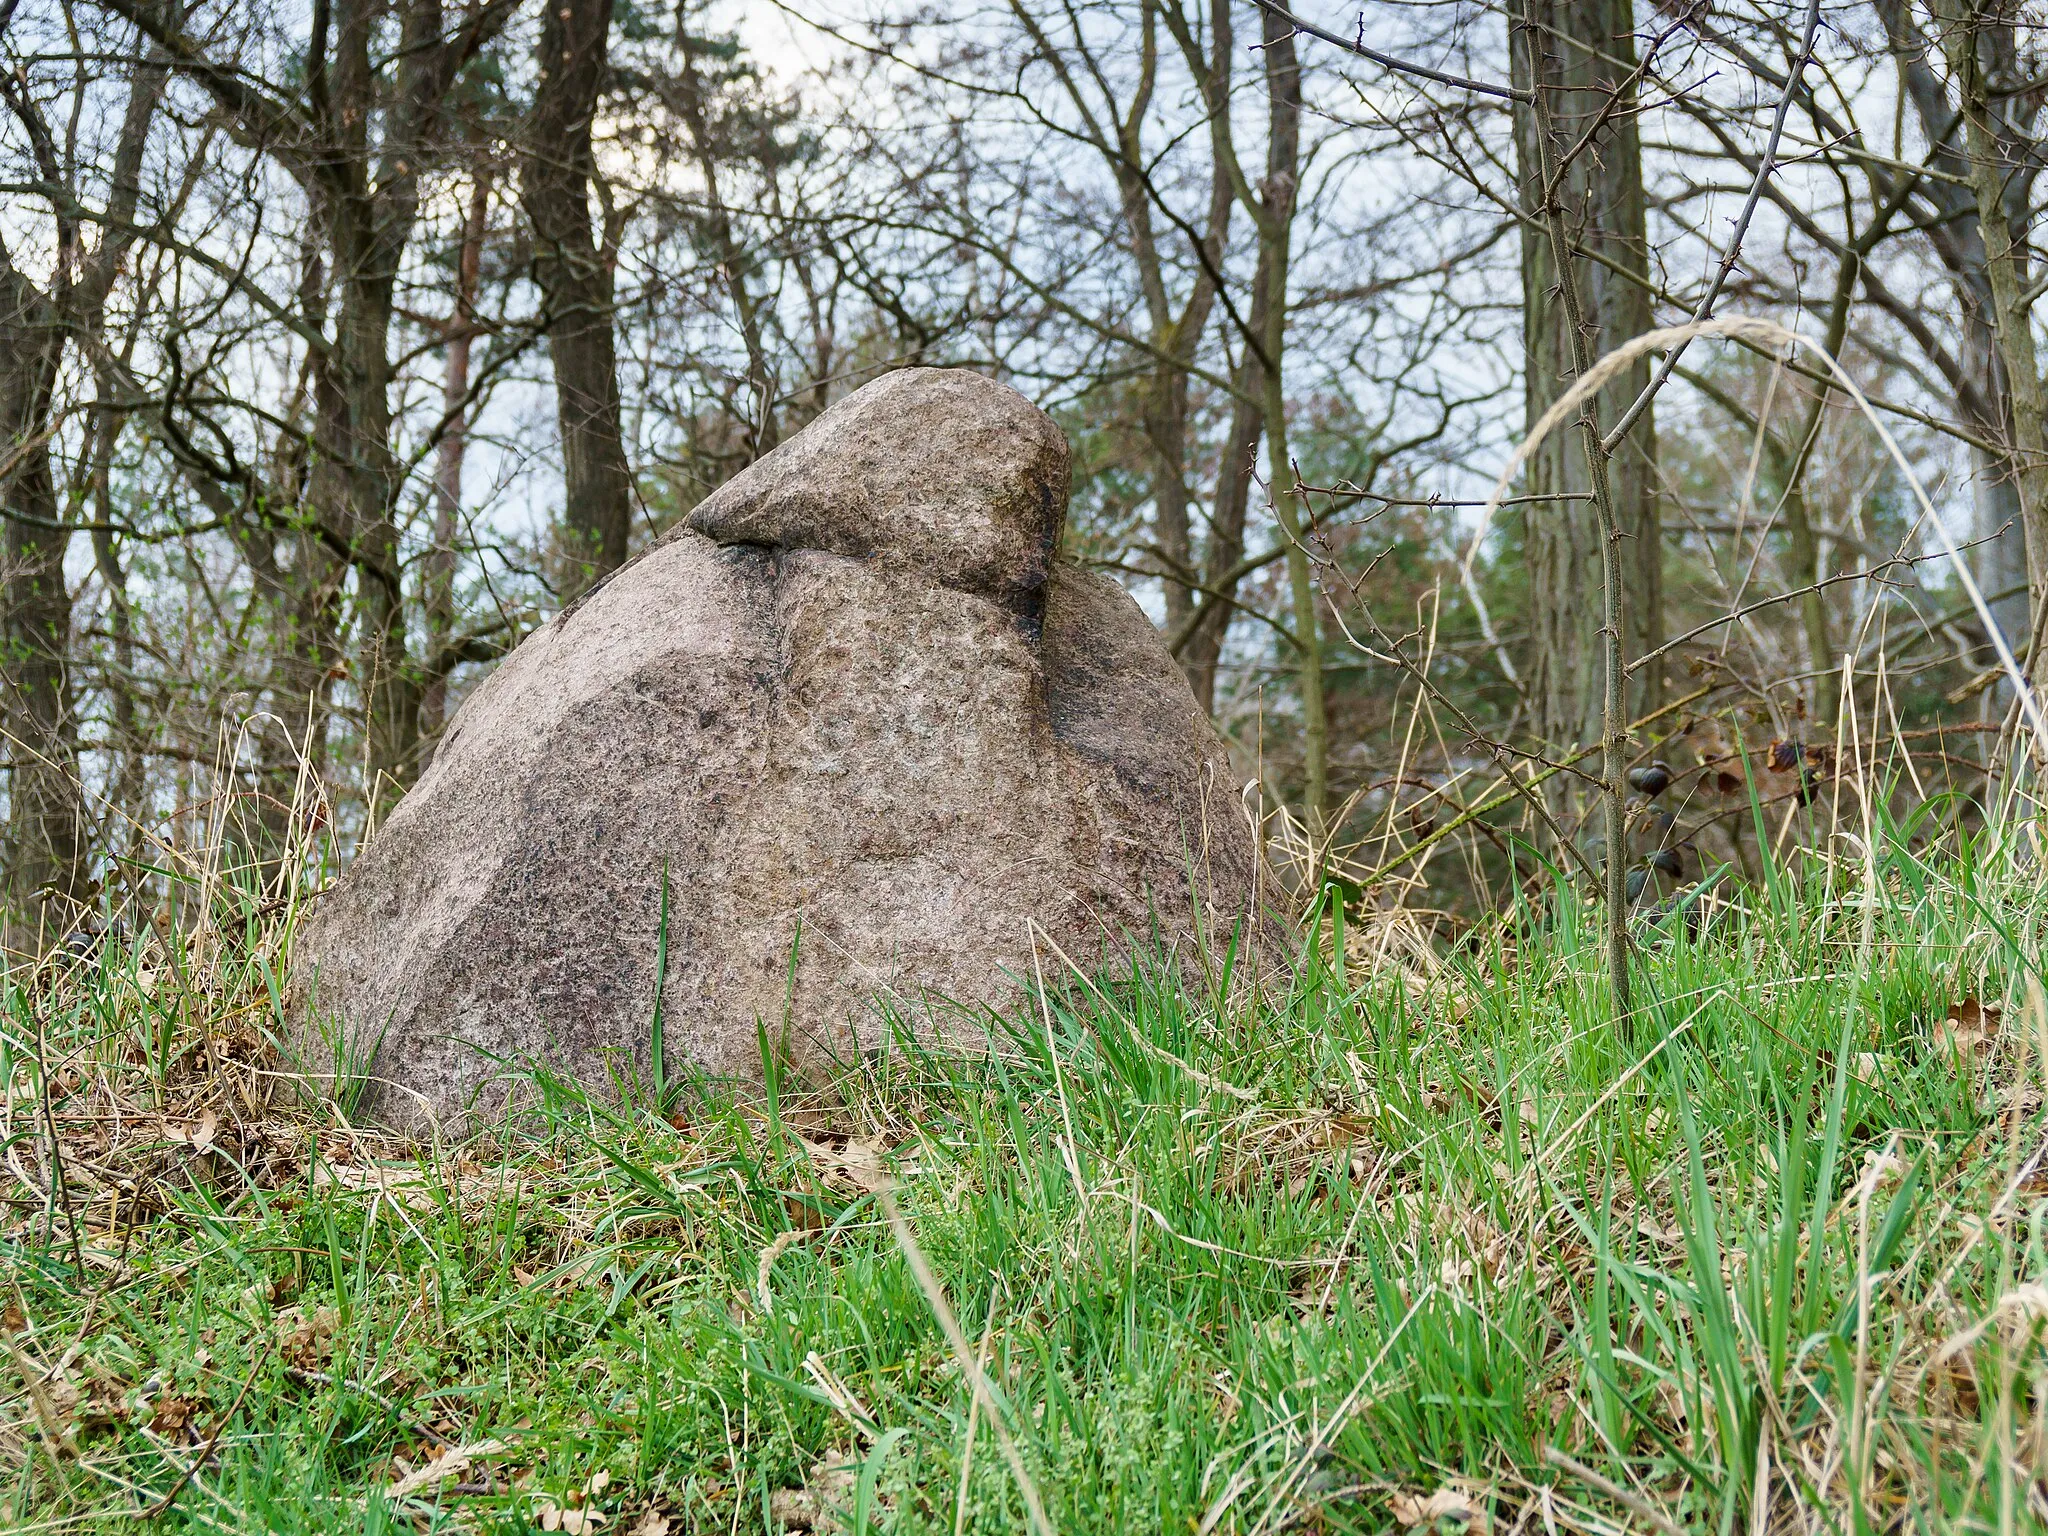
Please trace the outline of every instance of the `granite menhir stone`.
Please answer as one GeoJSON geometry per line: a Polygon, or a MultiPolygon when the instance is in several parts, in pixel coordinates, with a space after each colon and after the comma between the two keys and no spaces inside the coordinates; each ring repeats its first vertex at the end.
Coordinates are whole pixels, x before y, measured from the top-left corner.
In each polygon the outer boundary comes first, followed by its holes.
{"type": "Polygon", "coordinates": [[[1115,582],[1058,561],[1070,452],[1053,422],[1011,389],[966,370],[908,369],[863,387],[701,504],[687,521],[524,641],[462,705],[425,773],[301,926],[294,963],[307,1069],[366,1072],[368,1114],[393,1125],[475,1125],[505,1111],[508,1066],[536,1061],[604,1090],[629,1071],[647,1077],[665,881],[667,973],[659,988],[669,1055],[721,1076],[758,1077],[761,1028],[801,1060],[820,1065],[883,1043],[882,1008],[953,1046],[984,1042],[975,1009],[1013,1005],[1034,967],[1115,963],[1135,937],[1225,936],[1255,905],[1257,857],[1223,745],[1147,618],[1115,582]]]}

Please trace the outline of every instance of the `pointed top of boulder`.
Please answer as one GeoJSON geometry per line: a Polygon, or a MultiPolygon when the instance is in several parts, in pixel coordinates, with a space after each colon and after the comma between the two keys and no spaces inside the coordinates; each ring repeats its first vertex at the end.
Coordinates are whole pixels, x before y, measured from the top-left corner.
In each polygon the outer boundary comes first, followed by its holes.
{"type": "Polygon", "coordinates": [[[899,566],[944,586],[982,595],[1035,620],[1065,520],[1071,463],[1066,439],[1052,419],[1014,390],[968,369],[918,367],[888,373],[837,402],[811,424],[705,500],[688,518],[688,528],[721,544],[819,550],[899,566]]]}

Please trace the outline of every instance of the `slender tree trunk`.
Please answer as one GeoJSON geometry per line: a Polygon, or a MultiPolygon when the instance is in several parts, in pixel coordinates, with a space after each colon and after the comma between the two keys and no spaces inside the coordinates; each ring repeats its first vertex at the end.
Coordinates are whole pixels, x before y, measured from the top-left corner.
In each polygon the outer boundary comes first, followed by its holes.
{"type": "Polygon", "coordinates": [[[1284,367],[1292,229],[1299,188],[1299,139],[1303,96],[1293,27],[1272,11],[1262,9],[1264,70],[1268,96],[1268,161],[1257,213],[1265,315],[1257,338],[1263,357],[1261,400],[1273,509],[1286,550],[1292,629],[1296,648],[1302,727],[1305,814],[1311,836],[1319,840],[1326,834],[1329,796],[1328,737],[1317,595],[1312,565],[1306,549],[1289,450],[1284,367]]]}
{"type": "Polygon", "coordinates": [[[429,662],[427,683],[421,702],[421,730],[430,750],[444,727],[449,676],[454,662],[447,652],[452,642],[455,620],[456,543],[459,536],[463,470],[467,439],[467,408],[471,347],[475,332],[475,305],[490,198],[490,176],[480,170],[475,179],[457,266],[455,312],[449,326],[443,395],[444,433],[438,446],[435,476],[433,542],[426,559],[422,582],[429,662]]]}
{"type": "MultiPolygon", "coordinates": [[[[1976,576],[2009,647],[2019,656],[2025,651],[2029,633],[2029,576],[2026,527],[2016,471],[2008,455],[1971,447],[1974,536],[1978,542],[1976,576]]],[[[2000,413],[1995,421],[1974,423],[1995,443],[2011,440],[2010,396],[1996,339],[1986,317],[1974,312],[1965,316],[1964,358],[1966,366],[1985,380],[1983,395],[1997,403],[2000,413]]]]}
{"type": "Polygon", "coordinates": [[[107,592],[112,661],[104,685],[110,699],[113,766],[110,770],[105,825],[109,842],[116,840],[130,855],[138,848],[146,819],[146,740],[136,695],[134,616],[124,569],[113,533],[112,463],[121,427],[121,415],[110,406],[116,392],[113,375],[104,368],[96,371],[100,406],[93,423],[90,491],[94,525],[92,536],[95,567],[107,592]]]}
{"type": "MultiPolygon", "coordinates": [[[[1246,348],[1227,439],[1218,467],[1211,525],[1198,567],[1188,477],[1190,381],[1194,360],[1213,314],[1237,192],[1232,176],[1237,163],[1229,129],[1236,50],[1231,0],[1209,0],[1207,65],[1196,69],[1210,121],[1209,204],[1202,236],[1203,260],[1179,317],[1170,315],[1151,221],[1151,186],[1139,170],[1147,164],[1133,128],[1143,108],[1135,102],[1124,135],[1120,173],[1127,221],[1144,236],[1134,240],[1160,358],[1154,364],[1146,428],[1152,451],[1157,543],[1165,558],[1166,632],[1203,710],[1214,711],[1217,667],[1233,613],[1262,419],[1263,384],[1255,371],[1257,347],[1246,348]]],[[[1192,65],[1200,60],[1199,41],[1186,13],[1177,6],[1146,8],[1146,102],[1150,96],[1154,18],[1164,20],[1192,65]]],[[[1271,253],[1264,241],[1253,281],[1249,328],[1263,338],[1271,253]]]]}
{"type": "MultiPolygon", "coordinates": [[[[338,410],[328,370],[309,357],[303,368],[288,417],[294,429],[281,434],[269,477],[272,518],[256,524],[237,520],[238,540],[271,625],[265,692],[268,710],[279,723],[262,732],[260,765],[267,860],[284,854],[291,831],[304,760],[319,775],[328,771],[335,681],[346,672],[341,605],[346,566],[319,529],[347,527],[347,485],[341,467],[325,452],[307,450],[304,426],[310,408],[314,439],[327,442],[335,431],[326,418],[338,410]]],[[[308,234],[298,297],[303,317],[313,329],[325,329],[326,269],[319,239],[308,234]]]]}
{"type": "Polygon", "coordinates": [[[1206,589],[1178,655],[1198,702],[1207,713],[1215,712],[1217,676],[1222,650],[1235,611],[1233,602],[1242,578],[1236,572],[1245,555],[1245,531],[1263,419],[1258,401],[1263,393],[1256,361],[1247,351],[1247,363],[1240,370],[1239,397],[1233,411],[1218,472],[1216,502],[1204,571],[1206,589]]]}
{"type": "MultiPolygon", "coordinates": [[[[1548,159],[1559,169],[1555,191],[1542,185],[1536,116],[1526,104],[1515,108],[1514,124],[1522,205],[1533,213],[1554,200],[1573,241],[1631,272],[1648,273],[1647,229],[1633,87],[1627,84],[1635,59],[1633,0],[1522,0],[1526,25],[1511,48],[1513,80],[1523,90],[1543,89],[1551,136],[1548,159]],[[1541,64],[1532,61],[1522,36],[1533,39],[1541,64]]],[[[1573,433],[1557,432],[1540,448],[1527,469],[1526,493],[1577,499],[1526,503],[1525,519],[1533,700],[1537,733],[1553,745],[1593,741],[1601,735],[1602,678],[1598,582],[1602,559],[1587,464],[1573,433]]],[[[1640,656],[1661,640],[1662,546],[1656,487],[1652,412],[1645,412],[1613,456],[1609,479],[1622,546],[1627,651],[1640,656]]],[[[1522,230],[1526,419],[1530,425],[1570,386],[1574,353],[1551,239],[1539,222],[1522,230]]],[[[1588,333],[1584,344],[1595,359],[1652,326],[1649,288],[1581,256],[1570,263],[1588,333]]],[[[1617,421],[1650,381],[1646,358],[1601,392],[1597,408],[1603,420],[1617,421]]],[[[1629,703],[1632,715],[1653,710],[1662,694],[1661,670],[1651,665],[1634,675],[1629,703]]]]}
{"type": "MultiPolygon", "coordinates": [[[[340,467],[357,585],[357,684],[365,714],[365,793],[376,821],[411,782],[418,769],[420,673],[409,648],[399,533],[395,519],[398,470],[391,449],[390,370],[388,348],[392,290],[383,273],[343,281],[334,357],[338,374],[329,398],[338,408],[329,415],[330,437],[324,448],[340,467]]],[[[373,211],[367,208],[352,210],[343,227],[356,226],[373,211]]],[[[358,259],[368,260],[367,252],[356,246],[358,259]]]]}
{"type": "MultiPolygon", "coordinates": [[[[1784,517],[1791,550],[1790,582],[1800,592],[1800,612],[1812,681],[1808,691],[1811,728],[1818,733],[1832,719],[1837,702],[1836,671],[1837,658],[1830,630],[1826,594],[1817,586],[1823,576],[1822,557],[1805,490],[1806,474],[1820,435],[1831,390],[1825,388],[1815,395],[1800,424],[1799,436],[1783,469],[1784,517]]],[[[1823,346],[1830,356],[1839,355],[1846,335],[1849,311],[1861,254],[1854,251],[1843,258],[1831,304],[1823,346]]],[[[1766,439],[1774,453],[1781,452],[1766,423],[1766,439]]]]}
{"type": "Polygon", "coordinates": [[[538,85],[522,152],[521,195],[534,238],[534,273],[545,300],[564,469],[565,600],[624,563],[631,524],[633,485],[622,442],[615,344],[614,268],[607,234],[591,228],[592,122],[606,77],[613,0],[551,0],[542,10],[538,85]]]}
{"type": "MultiPolygon", "coordinates": [[[[312,513],[290,581],[311,615],[325,615],[329,590],[310,545],[321,536],[355,579],[356,689],[363,716],[365,791],[372,824],[418,772],[422,670],[410,652],[397,500],[403,476],[392,442],[390,333],[401,265],[419,217],[422,178],[432,172],[448,146],[451,92],[513,13],[513,6],[471,7],[458,22],[441,0],[333,0],[314,6],[301,69],[304,98],[284,103],[268,89],[253,91],[230,63],[217,66],[200,42],[184,34],[182,7],[110,0],[116,11],[135,23],[213,103],[216,112],[241,141],[261,148],[302,185],[329,265],[325,284],[333,291],[333,339],[314,350],[314,459],[305,476],[312,513]]],[[[261,545],[274,527],[275,511],[266,511],[247,532],[247,544],[261,545]]],[[[296,665],[313,662],[295,638],[296,665]]]]}
{"type": "MultiPolygon", "coordinates": [[[[1603,746],[1604,880],[1610,977],[1616,1022],[1625,1031],[1633,1024],[1633,996],[1625,875],[1628,859],[1624,772],[1627,750],[1627,573],[1622,549],[1628,533],[1617,512],[1613,486],[1613,460],[1603,438],[1601,403],[1597,397],[1587,402],[1576,424],[1599,538],[1600,620],[1597,632],[1600,737],[1603,746]]],[[[1599,319],[1584,308],[1567,220],[1567,208],[1558,195],[1571,166],[1551,153],[1561,136],[1552,115],[1552,91],[1541,29],[1526,23],[1511,31],[1511,47],[1528,62],[1527,142],[1533,163],[1524,165],[1534,194],[1524,209],[1532,221],[1539,221],[1550,243],[1550,270],[1559,276],[1555,294],[1564,342],[1565,386],[1588,375],[1596,362],[1591,345],[1599,334],[1599,319]]],[[[1628,106],[1628,94],[1618,87],[1607,95],[1610,109],[1628,106]]],[[[1591,144],[1596,126],[1590,120],[1575,142],[1591,144]]],[[[1628,410],[1630,397],[1624,396],[1617,408],[1628,410]]]]}
{"type": "Polygon", "coordinates": [[[340,408],[326,416],[332,435],[321,447],[339,464],[346,487],[350,555],[356,579],[357,651],[356,681],[365,714],[365,794],[373,826],[416,777],[421,762],[420,705],[425,675],[411,649],[397,502],[403,477],[393,445],[391,333],[401,263],[418,218],[421,175],[446,147],[446,20],[438,0],[337,0],[331,88],[335,143],[343,170],[328,205],[336,307],[334,341],[326,359],[330,399],[340,408]],[[391,71],[374,61],[382,45],[377,34],[396,10],[401,44],[391,71]],[[373,144],[369,127],[382,122],[383,135],[373,144]]]}
{"type": "Polygon", "coordinates": [[[2048,420],[2048,413],[2028,305],[2022,302],[2023,259],[2006,200],[2007,184],[2019,171],[2003,148],[1993,115],[1983,61],[1989,39],[1983,34],[1993,23],[1984,12],[1955,0],[1941,0],[1937,6],[1964,127],[1965,154],[1984,250],[1985,276],[1991,291],[1991,320],[2008,390],[2016,483],[2027,558],[2030,642],[2022,659],[2029,661],[2037,648],[2048,589],[2048,420]]]}
{"type": "Polygon", "coordinates": [[[697,63],[697,43],[683,33],[679,19],[677,44],[680,66],[671,98],[689,135],[691,154],[704,185],[705,210],[700,225],[731,300],[748,361],[747,388],[753,397],[747,408],[745,435],[752,461],[772,450],[779,440],[775,374],[767,354],[761,299],[754,294],[748,277],[754,262],[741,241],[722,188],[719,148],[697,63]]]}
{"type": "Polygon", "coordinates": [[[1186,468],[1187,381],[1185,373],[1166,364],[1155,369],[1147,394],[1144,430],[1153,462],[1151,477],[1155,541],[1161,560],[1165,623],[1169,633],[1190,622],[1196,597],[1191,580],[1193,561],[1186,468]]]}
{"type": "MultiPolygon", "coordinates": [[[[2024,655],[2030,632],[2028,537],[2015,457],[2012,397],[1997,334],[1994,297],[1976,196],[1954,100],[1929,61],[1925,41],[1904,0],[1876,0],[1875,8],[1900,69],[1902,87],[1931,145],[1933,165],[1944,177],[1922,183],[1926,195],[1944,215],[1930,230],[1931,241],[1949,275],[1962,315],[1958,408],[1980,436],[1999,446],[1995,451],[1972,446],[1977,575],[2008,645],[2016,655],[2024,655]]],[[[2006,217],[2025,216],[2033,174],[2003,176],[2006,217]]],[[[2000,67],[2012,68],[2010,28],[1985,36],[2000,67]]]]}
{"type": "MultiPolygon", "coordinates": [[[[1126,112],[1121,116],[1111,167],[1117,178],[1139,286],[1147,310],[1153,354],[1144,394],[1143,428],[1150,453],[1155,548],[1161,572],[1167,633],[1184,634],[1194,618],[1198,588],[1188,478],[1190,374],[1217,295],[1213,271],[1220,270],[1235,196],[1226,164],[1212,143],[1209,205],[1200,243],[1206,260],[1198,264],[1177,315],[1153,225],[1154,184],[1142,132],[1157,78],[1157,7],[1146,5],[1142,15],[1141,69],[1126,112]]],[[[1229,82],[1234,63],[1228,6],[1213,15],[1209,73],[1202,82],[1210,108],[1228,111],[1229,82]]]]}
{"type": "MultiPolygon", "coordinates": [[[[98,335],[107,298],[130,244],[144,150],[165,77],[153,58],[137,64],[111,164],[106,225],[96,253],[85,258],[68,190],[55,207],[56,261],[47,293],[16,267],[6,243],[0,241],[0,461],[10,466],[0,479],[0,725],[4,725],[6,755],[13,760],[4,844],[0,844],[0,919],[11,923],[1,941],[9,950],[70,919],[72,913],[37,911],[41,896],[77,901],[87,894],[90,826],[81,782],[71,660],[72,601],[63,572],[72,530],[60,513],[50,444],[53,394],[65,346],[73,334],[98,335]]],[[[39,129],[38,158],[45,176],[55,182],[63,172],[50,151],[47,125],[39,129]]],[[[34,108],[13,104],[33,121],[34,108]]]]}
{"type": "Polygon", "coordinates": [[[51,397],[64,335],[56,307],[0,250],[0,456],[14,465],[0,485],[0,517],[4,517],[0,575],[0,681],[4,681],[5,748],[12,765],[4,852],[8,950],[26,949],[46,927],[60,935],[70,916],[61,904],[82,896],[87,883],[86,820],[77,762],[77,735],[69,661],[71,602],[63,572],[70,534],[61,521],[49,446],[51,397]],[[58,910],[44,913],[44,898],[61,898],[58,910]]]}
{"type": "MultiPolygon", "coordinates": [[[[281,537],[267,530],[248,530],[239,541],[271,624],[265,692],[269,711],[279,723],[262,731],[259,776],[263,789],[264,860],[276,860],[288,850],[303,762],[322,775],[329,767],[334,683],[346,671],[341,608],[346,568],[316,532],[303,526],[281,537]]],[[[322,516],[323,484],[339,478],[316,471],[304,505],[280,508],[281,513],[305,523],[322,516]]]]}
{"type": "MultiPolygon", "coordinates": [[[[1153,329],[1153,344],[1164,356],[1155,362],[1146,392],[1144,429],[1150,453],[1155,540],[1161,558],[1166,633],[1183,634],[1194,621],[1199,599],[1197,561],[1191,515],[1193,502],[1188,481],[1190,378],[1195,354],[1214,308],[1215,286],[1205,273],[1196,277],[1180,315],[1165,314],[1153,329]]],[[[1212,263],[1221,266],[1223,240],[1233,201],[1227,178],[1219,167],[1213,179],[1207,242],[1212,263]]],[[[1242,521],[1238,525],[1240,549],[1228,562],[1233,566],[1241,556],[1242,521]]],[[[1209,566],[1215,565],[1212,530],[1209,566]]],[[[1188,653],[1183,649],[1183,666],[1189,666],[1188,653]]]]}

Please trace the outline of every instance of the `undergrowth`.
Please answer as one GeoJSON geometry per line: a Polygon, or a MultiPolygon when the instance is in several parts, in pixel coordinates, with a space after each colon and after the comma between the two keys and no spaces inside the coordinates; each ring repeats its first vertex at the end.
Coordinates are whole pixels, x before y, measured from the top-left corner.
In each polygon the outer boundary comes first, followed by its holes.
{"type": "Polygon", "coordinates": [[[1117,984],[1069,976],[991,1027],[985,1059],[897,1046],[822,1086],[770,1070],[766,1085],[602,1101],[537,1072],[522,1120],[461,1144],[406,1145],[303,1097],[279,1048],[290,918],[226,887],[203,931],[116,943],[9,975],[5,1002],[6,1382],[0,1413],[0,1528],[217,1530],[1024,1531],[1034,1498],[1059,1532],[1492,1530],[2003,1531],[2048,1524],[2043,1002],[2037,974],[2046,892],[2026,849],[1920,854],[1896,836],[1869,861],[1783,870],[1694,926],[1644,932],[1633,1034],[1610,1027],[1597,914],[1570,899],[1507,921],[1430,966],[1394,965],[1336,911],[1289,965],[1216,951],[1148,954],[1117,984]],[[975,1359],[947,1340],[936,1294],[975,1359]]]}

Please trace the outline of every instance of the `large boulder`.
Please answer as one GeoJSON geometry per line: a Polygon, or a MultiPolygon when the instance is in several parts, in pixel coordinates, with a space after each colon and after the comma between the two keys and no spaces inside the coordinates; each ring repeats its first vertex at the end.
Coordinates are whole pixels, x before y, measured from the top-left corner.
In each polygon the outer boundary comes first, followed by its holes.
{"type": "Polygon", "coordinates": [[[1056,425],[1012,390],[965,370],[906,369],[867,385],[708,499],[677,529],[524,641],[461,707],[424,775],[302,924],[295,954],[307,1069],[368,1074],[370,1114],[394,1123],[469,1121],[503,1110],[506,1064],[537,1061],[602,1088],[634,1070],[646,1081],[666,886],[666,974],[659,991],[670,1063],[688,1058],[714,1075],[759,1075],[761,1031],[803,1059],[847,1058],[881,1041],[880,1005],[956,1044],[980,1043],[973,1008],[1012,1002],[1034,967],[1115,962],[1132,938],[1226,935],[1255,905],[1257,858],[1222,743],[1144,615],[1116,583],[1057,561],[1069,476],[1069,450],[1056,425]]]}

